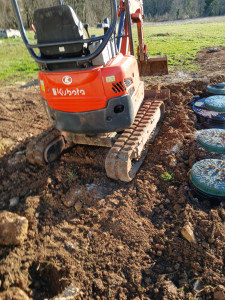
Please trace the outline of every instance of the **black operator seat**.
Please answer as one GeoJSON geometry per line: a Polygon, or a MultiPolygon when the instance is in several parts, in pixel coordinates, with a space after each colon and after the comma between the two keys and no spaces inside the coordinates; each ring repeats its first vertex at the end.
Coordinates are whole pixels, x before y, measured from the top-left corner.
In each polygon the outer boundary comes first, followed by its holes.
{"type": "MultiPolygon", "coordinates": [[[[62,42],[81,40],[84,38],[83,27],[81,22],[78,18],[73,9],[68,5],[60,5],[46,8],[42,8],[35,10],[34,15],[34,25],[36,29],[37,39],[37,43],[52,43],[57,42],[64,43],[62,42]]],[[[40,47],[41,56],[45,58],[54,58],[67,57],[82,56],[83,52],[83,42],[78,44],[68,45],[52,46],[40,47]]]]}

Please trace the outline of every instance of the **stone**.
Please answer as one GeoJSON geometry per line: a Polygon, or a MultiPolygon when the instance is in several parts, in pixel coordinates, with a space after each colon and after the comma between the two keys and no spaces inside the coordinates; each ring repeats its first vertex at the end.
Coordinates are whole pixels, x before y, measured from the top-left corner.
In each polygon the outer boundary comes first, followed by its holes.
{"type": "Polygon", "coordinates": [[[81,198],[81,190],[77,190],[77,189],[72,188],[66,193],[65,197],[62,197],[62,200],[65,206],[70,207],[74,206],[76,202],[80,200],[79,198],[81,198]]]}
{"type": "Polygon", "coordinates": [[[117,251],[120,251],[124,249],[124,246],[122,245],[118,245],[117,247],[117,251]]]}
{"type": "Polygon", "coordinates": [[[105,288],[103,283],[101,279],[94,279],[94,284],[97,290],[101,291],[102,292],[103,292],[105,288]]]}
{"type": "Polygon", "coordinates": [[[26,205],[27,208],[31,208],[35,210],[36,212],[36,210],[40,204],[40,196],[28,196],[25,201],[26,205]]]}
{"type": "Polygon", "coordinates": [[[110,286],[120,286],[122,284],[123,280],[124,279],[115,273],[111,273],[109,274],[108,275],[107,280],[110,286]]]}
{"type": "Polygon", "coordinates": [[[225,287],[221,285],[219,285],[215,288],[214,293],[214,300],[225,300],[225,287]]]}
{"type": "Polygon", "coordinates": [[[171,299],[179,299],[177,298],[178,294],[177,288],[172,281],[168,280],[169,281],[164,281],[163,286],[163,290],[164,290],[166,295],[168,295],[168,298],[171,299]]]}
{"type": "Polygon", "coordinates": [[[14,157],[12,157],[12,158],[8,160],[8,164],[11,166],[13,166],[19,164],[24,164],[26,161],[26,156],[24,151],[20,151],[20,152],[15,153],[14,157]]]}
{"type": "Polygon", "coordinates": [[[194,233],[191,227],[191,225],[192,224],[188,223],[182,228],[181,233],[184,238],[191,243],[196,243],[194,244],[198,243],[196,241],[196,237],[195,239],[194,233]]]}
{"type": "Polygon", "coordinates": [[[197,279],[193,284],[193,289],[194,291],[198,291],[202,290],[203,287],[200,280],[197,279]]]}
{"type": "Polygon", "coordinates": [[[79,213],[80,213],[82,209],[82,205],[83,205],[81,201],[77,201],[74,206],[78,214],[79,213]]]}
{"type": "Polygon", "coordinates": [[[24,217],[22,217],[14,213],[13,213],[5,211],[0,213],[0,245],[10,246],[13,245],[21,245],[27,237],[28,229],[28,220],[24,217]]]}
{"type": "Polygon", "coordinates": [[[80,289],[79,288],[74,286],[72,284],[66,288],[61,295],[57,296],[52,299],[56,300],[72,300],[76,298],[80,293],[80,289]]]}
{"type": "Polygon", "coordinates": [[[9,206],[12,207],[16,206],[19,202],[19,197],[13,197],[13,198],[9,200],[9,204],[10,202],[9,206]]]}

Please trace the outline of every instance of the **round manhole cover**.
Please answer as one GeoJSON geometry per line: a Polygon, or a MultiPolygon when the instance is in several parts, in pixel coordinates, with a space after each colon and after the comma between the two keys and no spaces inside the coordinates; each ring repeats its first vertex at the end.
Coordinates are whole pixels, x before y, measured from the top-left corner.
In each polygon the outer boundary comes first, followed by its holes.
{"type": "Polygon", "coordinates": [[[225,112],[225,96],[217,95],[213,96],[212,96],[205,99],[205,105],[206,109],[217,112],[225,112]]]}
{"type": "Polygon", "coordinates": [[[225,129],[225,112],[220,112],[211,110],[206,108],[206,104],[205,103],[208,98],[212,98],[210,97],[206,98],[204,98],[197,101],[193,104],[193,110],[197,116],[198,117],[198,121],[206,128],[216,128],[225,129]]]}
{"type": "Polygon", "coordinates": [[[193,185],[199,190],[207,194],[224,198],[224,199],[221,200],[225,200],[225,161],[216,159],[206,159],[196,163],[192,168],[190,174],[190,178],[193,185]]]}
{"type": "Polygon", "coordinates": [[[208,130],[204,130],[198,135],[197,140],[198,144],[203,148],[211,152],[223,154],[225,153],[225,130],[223,129],[206,129],[208,130]]]}
{"type": "Polygon", "coordinates": [[[225,95],[225,84],[223,83],[218,83],[213,86],[209,85],[208,85],[206,89],[207,92],[211,94],[218,95],[225,95]]]}

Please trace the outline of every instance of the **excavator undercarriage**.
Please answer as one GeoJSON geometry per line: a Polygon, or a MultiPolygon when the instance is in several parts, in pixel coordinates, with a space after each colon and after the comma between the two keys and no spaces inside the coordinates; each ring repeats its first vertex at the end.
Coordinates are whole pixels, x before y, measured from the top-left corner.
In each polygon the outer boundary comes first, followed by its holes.
{"type": "Polygon", "coordinates": [[[164,101],[168,99],[170,95],[167,89],[160,90],[146,90],[145,93],[146,96],[141,107],[136,116],[134,123],[128,128],[121,133],[114,132],[105,134],[85,135],[87,134],[77,134],[60,131],[54,128],[51,128],[35,139],[28,143],[26,150],[27,157],[30,163],[39,165],[41,166],[52,162],[58,158],[65,149],[79,144],[106,147],[111,148],[106,156],[105,165],[106,172],[108,177],[116,180],[120,180],[125,182],[129,182],[134,178],[142,163],[147,153],[148,141],[152,142],[158,131],[160,123],[163,119],[165,110],[164,101]]]}

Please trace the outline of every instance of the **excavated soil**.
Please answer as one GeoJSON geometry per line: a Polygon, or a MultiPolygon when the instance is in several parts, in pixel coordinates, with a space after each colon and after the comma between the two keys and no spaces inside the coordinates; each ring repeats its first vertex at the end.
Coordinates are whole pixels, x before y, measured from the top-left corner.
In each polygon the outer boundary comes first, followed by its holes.
{"type": "Polygon", "coordinates": [[[171,91],[171,99],[165,102],[166,114],[156,139],[149,146],[148,155],[136,177],[131,183],[116,182],[106,177],[104,166],[104,160],[108,149],[88,146],[76,146],[65,153],[54,163],[41,167],[30,165],[25,156],[25,147],[28,142],[48,128],[48,122],[40,100],[38,86],[26,86],[16,85],[0,89],[0,209],[16,213],[27,218],[29,222],[28,236],[21,246],[0,246],[0,299],[118,299],[122,300],[129,299],[225,299],[225,243],[225,210],[222,204],[199,201],[191,192],[188,180],[188,172],[195,162],[209,155],[196,146],[195,133],[199,126],[189,104],[194,94],[204,96],[207,82],[224,82],[220,67],[224,61],[225,52],[222,47],[219,52],[209,52],[205,48],[197,57],[203,67],[204,78],[164,84],[171,91]],[[181,233],[186,225],[193,231],[196,243],[187,241],[181,233]],[[75,205],[68,207],[64,205],[65,197],[74,197],[75,205]]]}

